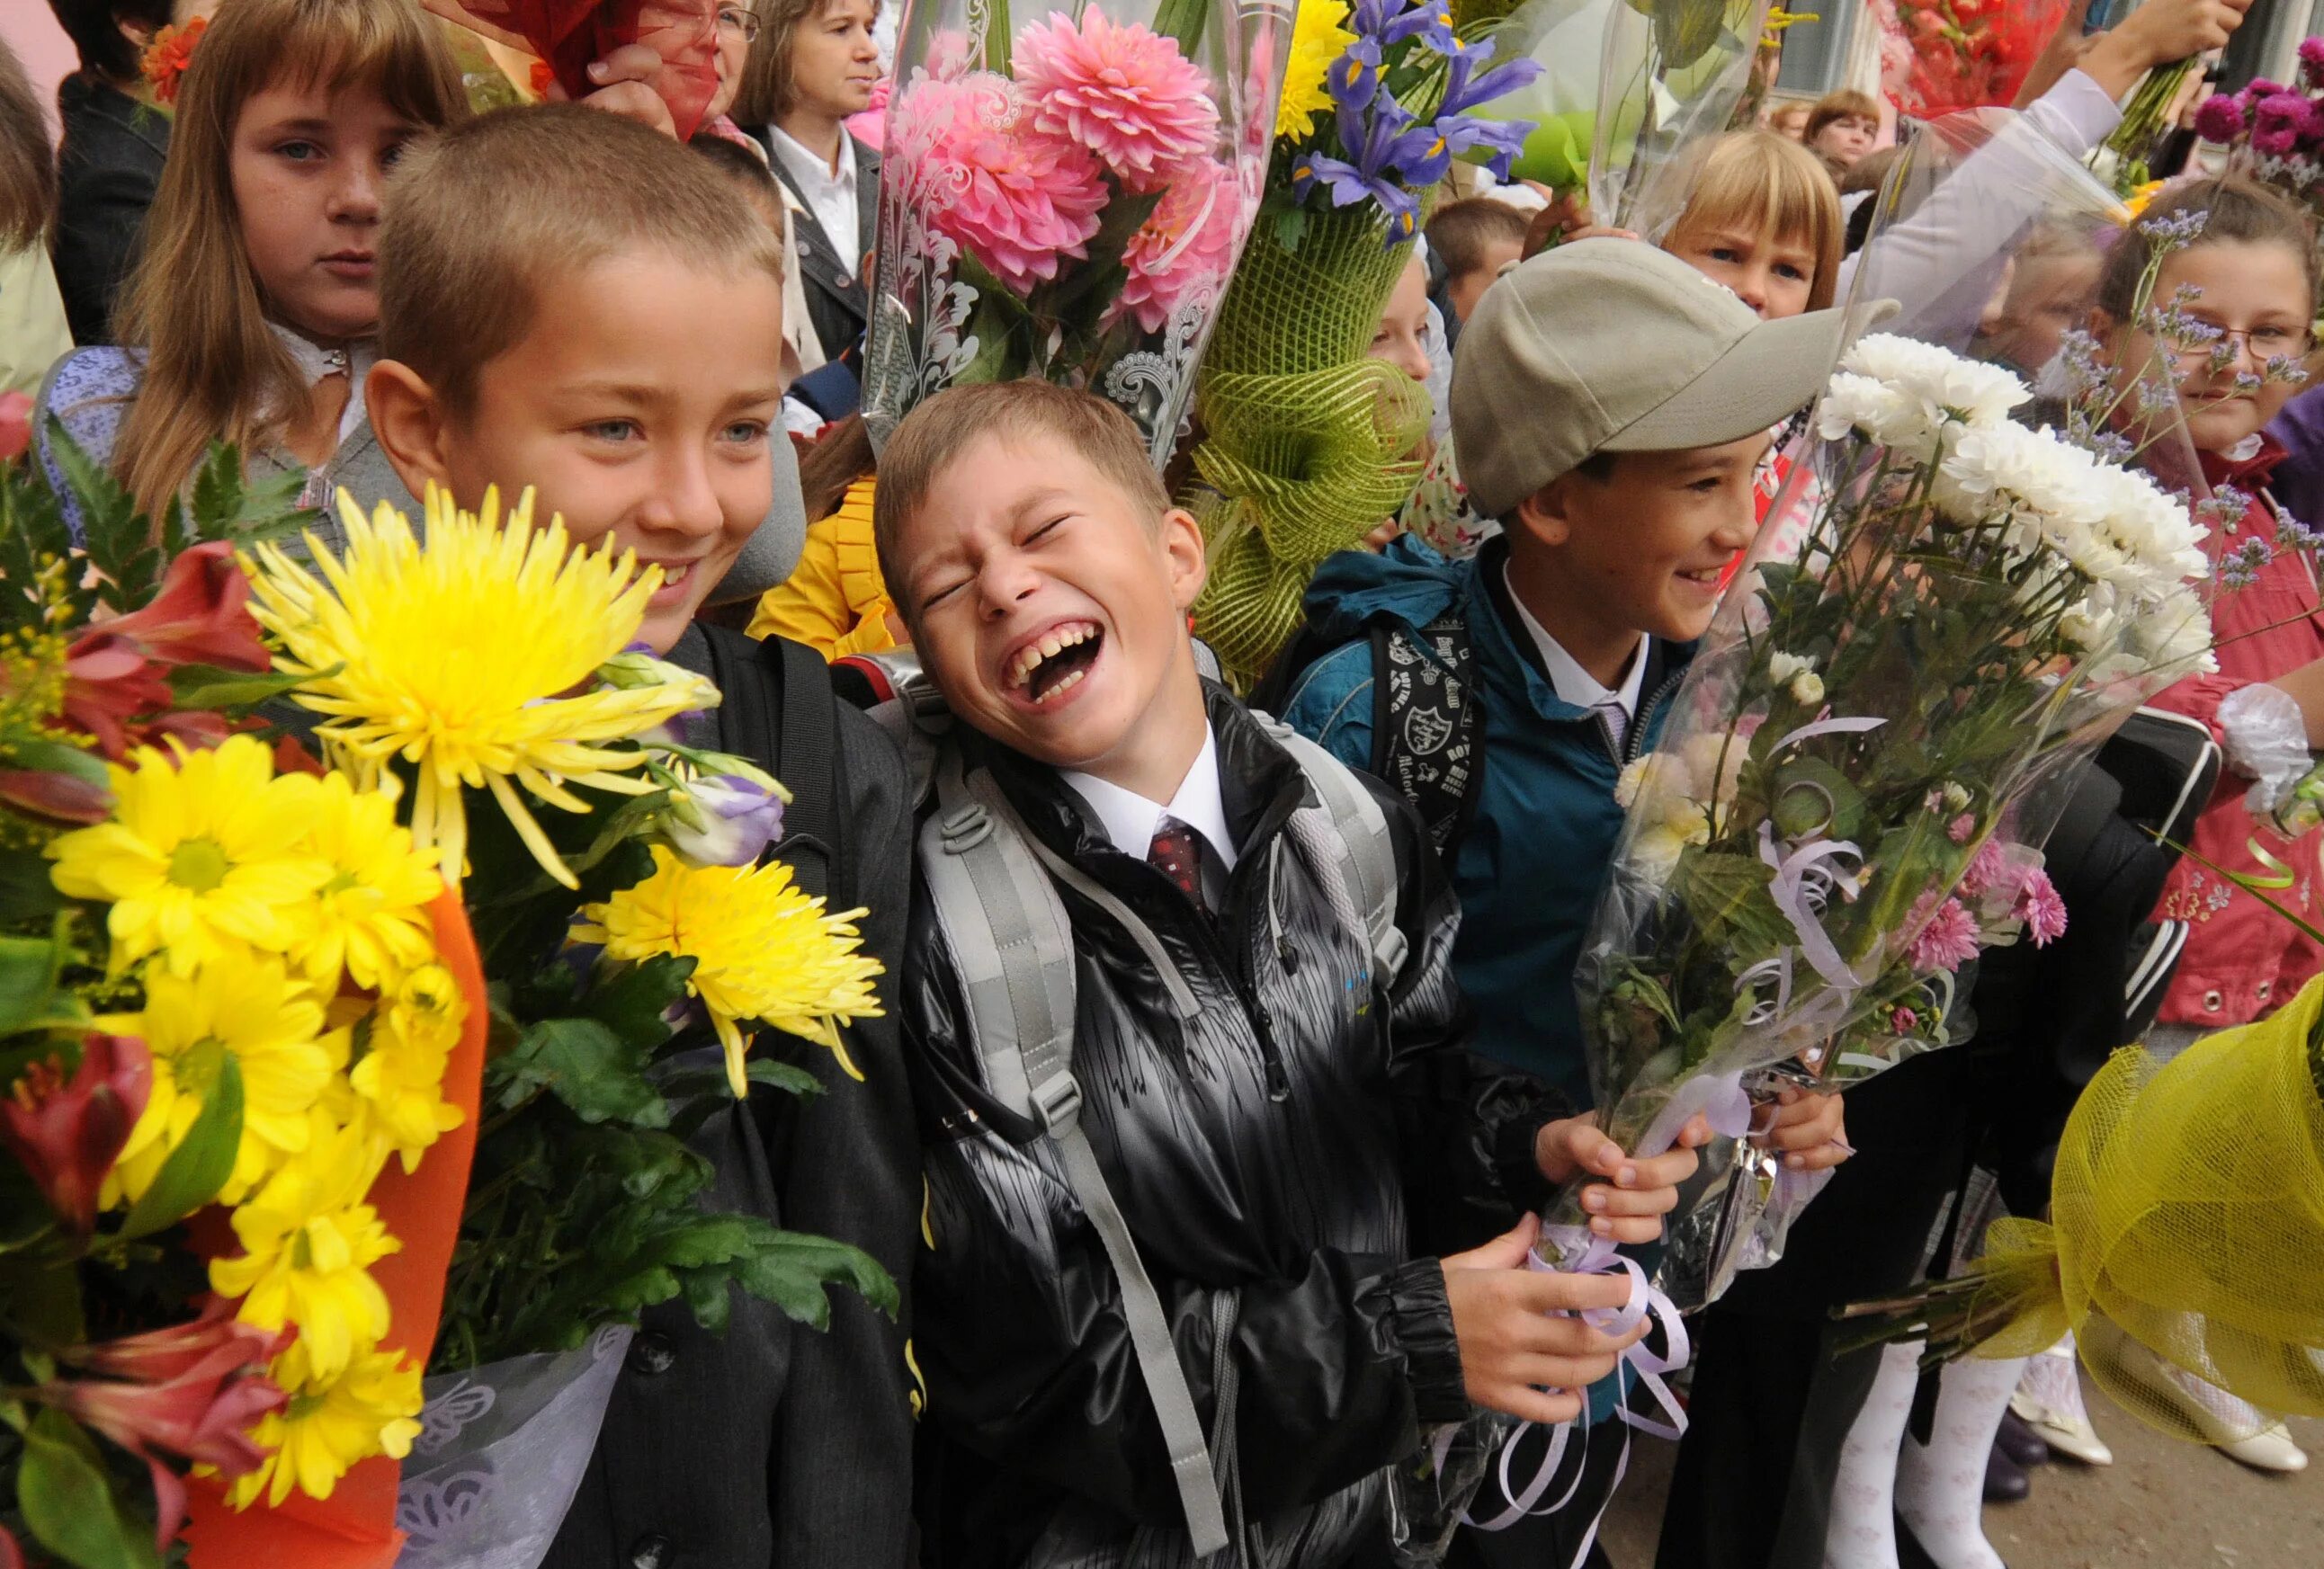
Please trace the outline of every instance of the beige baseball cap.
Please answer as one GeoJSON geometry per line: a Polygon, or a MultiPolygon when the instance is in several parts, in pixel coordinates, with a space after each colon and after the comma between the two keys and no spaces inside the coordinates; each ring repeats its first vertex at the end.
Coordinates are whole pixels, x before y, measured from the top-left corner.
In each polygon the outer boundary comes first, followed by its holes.
{"type": "Polygon", "coordinates": [[[1734,293],[1656,246],[1622,238],[1594,238],[1560,246],[1506,270],[1486,292],[1458,338],[1450,402],[1456,462],[1478,513],[1505,517],[1524,500],[1598,453],[1679,451],[1734,442],[1778,424],[1819,396],[1848,337],[1848,313],[1838,308],[1764,322],[1734,293]]]}

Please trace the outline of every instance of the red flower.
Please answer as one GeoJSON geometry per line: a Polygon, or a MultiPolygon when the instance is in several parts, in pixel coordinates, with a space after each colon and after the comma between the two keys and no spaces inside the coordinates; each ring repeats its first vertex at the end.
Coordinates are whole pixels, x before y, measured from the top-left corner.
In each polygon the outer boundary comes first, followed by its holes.
{"type": "Polygon", "coordinates": [[[111,809],[111,798],[106,787],[63,772],[0,768],[0,802],[32,814],[60,821],[89,824],[104,821],[111,809]]]}
{"type": "Polygon", "coordinates": [[[31,1396],[95,1429],[114,1443],[148,1463],[157,1506],[156,1545],[164,1558],[185,1518],[184,1481],[161,1455],[214,1467],[227,1480],[249,1473],[267,1457],[248,1432],[263,1417],[285,1405],[288,1395],[263,1373],[264,1366],[290,1341],[292,1331],[265,1334],[234,1321],[230,1304],[213,1297],[201,1317],[190,1324],[76,1349],[67,1359],[82,1366],[131,1374],[131,1381],[96,1380],[53,1381],[30,1390],[31,1396]]]}
{"type": "Polygon", "coordinates": [[[145,1044],[136,1038],[92,1033],[83,1038],[78,1068],[68,1084],[55,1058],[30,1065],[17,1080],[12,1096],[0,1104],[0,1137],[34,1180],[56,1214],[85,1239],[93,1228],[99,1190],[146,1105],[151,1089],[152,1060],[145,1044]]]}
{"type": "Polygon", "coordinates": [[[174,712],[167,674],[170,667],[198,663],[241,672],[264,673],[271,664],[248,607],[249,583],[225,540],[195,546],[172,560],[155,599],[140,610],[89,629],[67,651],[67,684],[62,717],[67,726],[94,737],[103,756],[117,761],[131,747],[174,736],[196,747],[215,747],[232,729],[222,717],[209,712],[174,712]]]}
{"type": "MultiPolygon", "coordinates": [[[[12,391],[0,396],[0,463],[11,461],[22,454],[31,444],[33,400],[24,392],[12,391]]],[[[5,1558],[0,1558],[0,1565],[5,1565],[5,1558]]]]}
{"type": "Polygon", "coordinates": [[[175,104],[182,77],[189,63],[192,53],[208,25],[208,17],[196,16],[182,26],[166,26],[159,31],[141,56],[141,72],[151,86],[155,101],[165,106],[175,104]]]}
{"type": "Polygon", "coordinates": [[[144,652],[168,665],[198,663],[249,673],[265,673],[272,665],[260,638],[260,628],[247,608],[251,588],[228,541],[216,540],[194,546],[172,560],[156,597],[141,610],[104,623],[102,632],[134,640],[144,652]]]}

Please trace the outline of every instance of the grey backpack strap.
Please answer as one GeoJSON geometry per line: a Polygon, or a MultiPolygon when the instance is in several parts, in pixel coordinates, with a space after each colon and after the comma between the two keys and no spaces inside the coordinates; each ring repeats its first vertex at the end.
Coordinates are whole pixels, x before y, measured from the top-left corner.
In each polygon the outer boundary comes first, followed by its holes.
{"type": "Polygon", "coordinates": [[[1265,715],[1258,715],[1268,733],[1287,750],[1301,767],[1336,833],[1336,869],[1365,931],[1379,991],[1385,994],[1408,957],[1409,943],[1395,922],[1398,889],[1393,844],[1384,810],[1351,771],[1315,742],[1265,715]]]}
{"type": "MultiPolygon", "coordinates": [[[[1099,1236],[1120,1283],[1122,1308],[1142,1376],[1161,1427],[1195,1554],[1205,1557],[1229,1545],[1222,1499],[1191,1391],[1177,1357],[1164,1308],[1079,1119],[1083,1096],[1072,1072],[1075,958],[1068,918],[1035,849],[1038,845],[985,774],[965,779],[957,747],[937,748],[933,780],[937,807],[920,830],[919,855],[933,911],[957,967],[973,1040],[991,1091],[1004,1104],[1029,1114],[1058,1147],[1068,1186],[1099,1236]]],[[[1095,890],[1111,910],[1129,915],[1103,889],[1095,890]]],[[[1132,918],[1130,930],[1153,943],[1152,934],[1132,918]]],[[[1164,962],[1157,972],[1176,979],[1175,968],[1164,962]]]]}

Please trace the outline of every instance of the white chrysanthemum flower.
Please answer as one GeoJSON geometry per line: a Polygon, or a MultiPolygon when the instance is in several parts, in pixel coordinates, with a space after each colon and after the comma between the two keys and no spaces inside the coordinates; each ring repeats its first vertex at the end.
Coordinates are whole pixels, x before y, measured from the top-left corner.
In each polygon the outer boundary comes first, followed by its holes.
{"type": "Polygon", "coordinates": [[[1853,429],[1911,462],[1925,462],[1934,454],[1944,422],[1939,411],[1885,382],[1843,372],[1834,376],[1818,409],[1818,431],[1826,441],[1842,439],[1853,429]]]}
{"type": "Polygon", "coordinates": [[[1771,682],[1776,684],[1787,684],[1795,676],[1814,667],[1815,660],[1782,650],[1776,650],[1770,654],[1768,672],[1771,682]]]}
{"type": "Polygon", "coordinates": [[[1949,418],[1981,429],[2005,424],[2011,410],[2029,401],[2033,394],[2024,381],[2004,367],[1975,362],[1936,345],[1885,333],[1860,339],[1840,361],[1841,371],[1878,381],[1949,418]]]}
{"type": "Polygon", "coordinates": [[[2211,651],[2213,635],[2207,610],[2195,591],[2181,585],[2174,589],[2159,606],[2131,619],[2129,629],[2133,647],[2149,665],[2154,675],[2177,679],[2190,674],[2215,673],[2218,664],[2211,651]]]}

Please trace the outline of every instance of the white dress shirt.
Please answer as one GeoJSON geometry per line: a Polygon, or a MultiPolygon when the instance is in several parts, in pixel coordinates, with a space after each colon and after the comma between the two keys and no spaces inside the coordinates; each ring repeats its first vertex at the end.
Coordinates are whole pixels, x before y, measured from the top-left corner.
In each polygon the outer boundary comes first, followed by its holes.
{"type": "Polygon", "coordinates": [[[1540,650],[1557,696],[1565,703],[1594,712],[1606,721],[1617,748],[1623,746],[1640,702],[1649,639],[1642,633],[1619,689],[1609,689],[1585,670],[1533,616],[1508,582],[1504,569],[1504,585],[1524,627],[1540,650]]]}
{"type": "Polygon", "coordinates": [[[852,142],[843,130],[836,170],[776,125],[769,125],[771,150],[797,182],[809,210],[825,233],[844,268],[853,277],[860,265],[860,226],[857,188],[857,162],[852,142]]]}
{"type": "MultiPolygon", "coordinates": [[[[1091,808],[1112,846],[1123,854],[1142,861],[1148,858],[1153,840],[1165,817],[1176,820],[1198,834],[1212,851],[1207,864],[1222,877],[1237,862],[1237,851],[1224,813],[1213,732],[1206,726],[1204,745],[1169,803],[1158,803],[1117,784],[1078,771],[1060,770],[1060,777],[1091,808]]],[[[1213,908],[1216,908],[1224,887],[1213,887],[1206,879],[1204,893],[1213,908]]]]}

